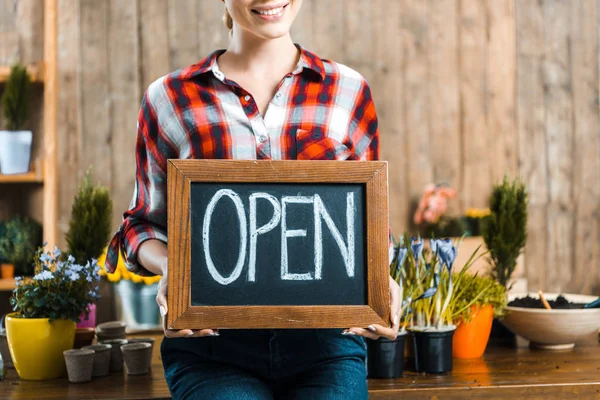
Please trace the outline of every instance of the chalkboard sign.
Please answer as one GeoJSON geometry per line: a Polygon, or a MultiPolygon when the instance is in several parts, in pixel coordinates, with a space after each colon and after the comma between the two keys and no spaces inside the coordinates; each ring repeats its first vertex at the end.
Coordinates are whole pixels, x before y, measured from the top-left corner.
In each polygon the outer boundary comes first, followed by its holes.
{"type": "Polygon", "coordinates": [[[375,323],[389,326],[387,164],[383,162],[191,160],[169,160],[168,172],[169,326],[173,329],[192,328],[323,328],[365,326],[375,323]]]}

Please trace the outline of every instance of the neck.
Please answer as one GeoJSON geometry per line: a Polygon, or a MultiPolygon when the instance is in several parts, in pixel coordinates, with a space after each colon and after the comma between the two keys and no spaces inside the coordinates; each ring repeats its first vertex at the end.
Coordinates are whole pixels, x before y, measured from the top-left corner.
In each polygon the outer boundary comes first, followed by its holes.
{"type": "Polygon", "coordinates": [[[277,39],[265,39],[254,36],[236,26],[234,28],[230,43],[224,56],[232,61],[240,68],[252,74],[260,75],[266,70],[284,70],[287,72],[291,72],[297,63],[299,51],[294,44],[289,33],[277,39]]]}

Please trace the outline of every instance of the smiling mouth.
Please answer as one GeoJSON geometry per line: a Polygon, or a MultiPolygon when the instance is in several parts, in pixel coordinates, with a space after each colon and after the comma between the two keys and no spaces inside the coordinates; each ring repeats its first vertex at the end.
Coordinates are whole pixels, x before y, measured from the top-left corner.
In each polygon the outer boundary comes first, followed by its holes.
{"type": "Polygon", "coordinates": [[[269,16],[276,16],[282,13],[285,8],[289,5],[289,3],[285,5],[280,7],[279,7],[266,10],[260,10],[252,9],[251,11],[256,14],[258,15],[269,16]]]}

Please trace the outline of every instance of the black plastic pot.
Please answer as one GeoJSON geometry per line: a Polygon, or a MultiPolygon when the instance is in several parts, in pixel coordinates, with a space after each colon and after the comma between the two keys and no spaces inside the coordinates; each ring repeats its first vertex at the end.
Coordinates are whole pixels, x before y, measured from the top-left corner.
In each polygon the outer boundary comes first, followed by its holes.
{"type": "Polygon", "coordinates": [[[380,338],[376,340],[367,340],[367,361],[368,377],[379,379],[396,378],[402,376],[404,368],[404,360],[405,334],[397,336],[396,340],[391,340],[384,338],[380,338]]]}
{"type": "Polygon", "coordinates": [[[416,372],[424,372],[434,374],[440,374],[448,372],[452,370],[452,342],[454,330],[440,332],[432,331],[425,332],[417,331],[412,331],[414,356],[414,366],[416,372]]]}
{"type": "Polygon", "coordinates": [[[490,338],[488,342],[488,347],[492,346],[495,347],[499,346],[504,347],[516,347],[517,344],[516,335],[503,325],[498,319],[494,318],[490,335],[490,338]]]}

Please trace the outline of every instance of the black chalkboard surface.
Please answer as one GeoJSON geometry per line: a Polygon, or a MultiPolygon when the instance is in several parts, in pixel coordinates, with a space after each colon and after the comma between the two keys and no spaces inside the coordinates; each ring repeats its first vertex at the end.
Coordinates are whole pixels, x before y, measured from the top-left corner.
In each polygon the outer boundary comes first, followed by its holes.
{"type": "Polygon", "coordinates": [[[191,306],[301,305],[367,305],[367,295],[365,229],[365,184],[352,184],[208,183],[195,181],[190,188],[191,246],[191,306]]]}

